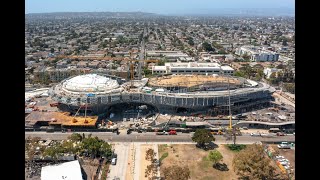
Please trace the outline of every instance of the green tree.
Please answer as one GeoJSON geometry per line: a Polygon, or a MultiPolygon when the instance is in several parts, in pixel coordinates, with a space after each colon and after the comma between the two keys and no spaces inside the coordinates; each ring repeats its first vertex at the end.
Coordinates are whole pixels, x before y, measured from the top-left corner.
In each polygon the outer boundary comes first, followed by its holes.
{"type": "Polygon", "coordinates": [[[191,37],[188,39],[188,43],[190,46],[194,46],[194,42],[192,38],[191,37]]]}
{"type": "Polygon", "coordinates": [[[206,129],[197,129],[194,134],[192,138],[193,141],[197,143],[200,147],[202,147],[206,144],[204,143],[209,143],[213,141],[215,141],[215,139],[211,133],[210,130],[206,129]]]}
{"type": "Polygon", "coordinates": [[[145,160],[146,158],[146,160],[150,160],[151,161],[155,158],[156,154],[153,149],[149,148],[146,152],[145,160]]]}
{"type": "Polygon", "coordinates": [[[234,76],[243,77],[245,77],[245,75],[243,71],[236,71],[234,74],[234,76]]]}
{"type": "Polygon", "coordinates": [[[165,65],[166,60],[162,60],[158,61],[158,66],[161,66],[165,65]]]}
{"type": "Polygon", "coordinates": [[[212,150],[214,151],[210,151],[208,157],[209,160],[213,162],[214,165],[221,161],[223,158],[222,154],[217,150],[212,150]]]}
{"type": "Polygon", "coordinates": [[[145,76],[148,77],[152,74],[152,71],[147,68],[144,68],[143,71],[145,76]]]}
{"type": "Polygon", "coordinates": [[[241,179],[252,180],[260,179],[269,180],[278,179],[282,179],[281,175],[277,173],[275,167],[270,164],[270,160],[266,155],[262,146],[263,145],[254,144],[250,146],[249,146],[235,155],[233,159],[233,166],[236,172],[240,177],[241,179]]]}
{"type": "Polygon", "coordinates": [[[73,133],[72,135],[67,138],[71,140],[74,142],[82,141],[83,137],[78,133],[73,133]]]}
{"type": "Polygon", "coordinates": [[[163,171],[164,177],[164,179],[169,180],[186,180],[190,178],[191,178],[190,173],[190,168],[189,170],[188,166],[181,167],[177,165],[171,165],[173,166],[165,167],[163,171]]]}
{"type": "Polygon", "coordinates": [[[207,42],[205,42],[202,44],[202,48],[206,51],[208,52],[211,51],[215,51],[213,47],[207,42]]]}
{"type": "Polygon", "coordinates": [[[57,161],[59,156],[61,153],[65,153],[67,152],[65,148],[61,145],[63,144],[57,143],[53,145],[52,145],[44,150],[43,156],[47,156],[51,157],[54,161],[57,161]]]}
{"type": "Polygon", "coordinates": [[[97,137],[91,137],[89,133],[89,135],[88,138],[83,139],[82,142],[82,146],[83,150],[84,150],[91,154],[92,157],[96,157],[97,155],[101,155],[105,156],[111,153],[111,145],[110,145],[97,137]]]}
{"type": "Polygon", "coordinates": [[[54,53],[55,49],[54,51],[54,48],[51,48],[50,51],[52,53],[54,53]]]}

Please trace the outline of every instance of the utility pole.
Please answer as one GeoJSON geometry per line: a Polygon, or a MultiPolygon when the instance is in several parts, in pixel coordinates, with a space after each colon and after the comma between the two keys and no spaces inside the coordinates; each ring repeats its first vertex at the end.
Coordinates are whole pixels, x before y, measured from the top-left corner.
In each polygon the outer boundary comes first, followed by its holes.
{"type": "Polygon", "coordinates": [[[231,107],[230,92],[230,90],[229,77],[227,74],[228,80],[228,90],[229,100],[228,98],[229,104],[229,120],[230,118],[229,125],[229,129],[232,129],[232,120],[231,107]]]}
{"type": "Polygon", "coordinates": [[[86,101],[85,114],[85,121],[86,119],[86,115],[87,109],[88,97],[88,95],[86,101]]]}

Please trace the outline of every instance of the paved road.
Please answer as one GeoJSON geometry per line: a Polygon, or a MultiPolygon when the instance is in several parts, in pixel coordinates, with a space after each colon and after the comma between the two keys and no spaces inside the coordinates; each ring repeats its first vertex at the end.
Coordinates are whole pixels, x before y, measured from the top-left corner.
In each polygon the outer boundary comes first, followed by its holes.
{"type": "Polygon", "coordinates": [[[107,179],[113,179],[114,177],[118,177],[121,179],[119,180],[123,180],[127,177],[125,177],[128,164],[128,157],[130,145],[130,143],[116,143],[114,147],[115,152],[118,156],[117,157],[117,161],[116,165],[111,165],[110,168],[110,174],[109,174],[107,179]]]}
{"type": "MultiPolygon", "coordinates": [[[[144,60],[145,50],[145,43],[144,38],[146,35],[146,28],[144,28],[143,36],[141,44],[141,50],[139,55],[139,59],[141,60],[144,60]]],[[[138,62],[138,78],[141,79],[142,77],[142,73],[141,75],[142,69],[143,64],[144,66],[144,62],[138,62]]]]}
{"type": "MultiPolygon", "coordinates": [[[[156,135],[153,133],[133,133],[129,135],[125,134],[116,135],[115,133],[105,132],[91,132],[92,136],[96,136],[106,141],[111,142],[192,142],[192,133],[178,133],[178,135],[174,135],[170,136],[166,135],[156,135]]],[[[295,142],[295,136],[291,135],[286,136],[262,137],[254,137],[247,135],[242,136],[237,136],[237,143],[248,144],[260,141],[279,142],[286,141],[295,142]]],[[[72,134],[70,133],[66,133],[56,132],[52,133],[40,132],[25,132],[25,139],[29,136],[34,137],[39,137],[43,139],[59,140],[68,139],[66,138],[72,134]]],[[[222,136],[215,135],[217,145],[218,144],[222,144],[229,143],[232,141],[226,141],[226,137],[222,136]]],[[[86,136],[91,133],[85,132],[84,133],[86,136]]],[[[79,133],[82,134],[82,132],[79,133]]]]}

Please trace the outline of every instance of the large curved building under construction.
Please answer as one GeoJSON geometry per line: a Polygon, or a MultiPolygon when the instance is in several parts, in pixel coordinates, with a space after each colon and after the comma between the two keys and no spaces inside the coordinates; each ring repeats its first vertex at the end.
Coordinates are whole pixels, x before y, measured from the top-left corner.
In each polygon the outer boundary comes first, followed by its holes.
{"type": "Polygon", "coordinates": [[[126,82],[123,82],[120,78],[103,75],[93,74],[87,74],[66,79],[61,82],[49,90],[51,97],[59,103],[59,108],[63,110],[73,112],[86,110],[87,114],[96,115],[109,112],[113,109],[124,110],[126,106],[138,106],[145,105],[156,111],[163,113],[177,113],[182,112],[186,113],[203,112],[211,115],[224,114],[228,114],[229,104],[229,97],[231,109],[233,113],[240,113],[248,111],[253,108],[259,108],[269,104],[272,97],[271,94],[276,90],[265,83],[260,83],[242,78],[231,77],[216,75],[169,75],[126,82]]]}

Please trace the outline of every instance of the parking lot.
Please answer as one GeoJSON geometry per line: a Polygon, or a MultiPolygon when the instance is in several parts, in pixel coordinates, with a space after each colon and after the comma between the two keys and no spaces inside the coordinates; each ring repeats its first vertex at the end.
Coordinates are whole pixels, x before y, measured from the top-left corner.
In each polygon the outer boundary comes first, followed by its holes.
{"type": "Polygon", "coordinates": [[[269,146],[271,147],[269,148],[273,149],[273,153],[277,152],[276,154],[272,156],[272,158],[277,165],[280,170],[282,169],[285,173],[289,174],[290,177],[294,177],[295,173],[295,151],[294,147],[292,147],[288,149],[281,149],[277,147],[279,146],[274,144],[269,146]]]}

